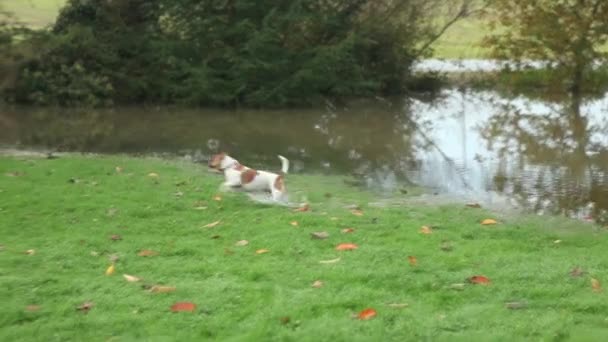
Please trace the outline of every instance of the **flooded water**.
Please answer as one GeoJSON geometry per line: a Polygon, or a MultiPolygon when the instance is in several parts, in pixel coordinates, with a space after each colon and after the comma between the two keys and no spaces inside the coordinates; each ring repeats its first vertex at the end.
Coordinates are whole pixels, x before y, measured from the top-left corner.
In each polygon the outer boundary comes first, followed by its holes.
{"type": "Polygon", "coordinates": [[[277,154],[283,154],[292,161],[293,172],[327,172],[354,175],[362,184],[379,189],[392,190],[406,182],[425,186],[433,193],[444,194],[466,201],[477,201],[485,205],[517,207],[543,214],[558,214],[581,219],[606,222],[608,217],[608,95],[594,100],[565,99],[559,104],[519,97],[507,98],[490,91],[445,90],[436,99],[410,98],[390,101],[381,99],[341,105],[330,104],[320,109],[280,111],[233,111],[168,108],[129,108],[85,111],[21,108],[3,109],[0,113],[0,144],[6,148],[48,149],[59,151],[176,155],[198,162],[205,162],[211,153],[224,149],[245,164],[268,169],[279,169],[277,154]]]}

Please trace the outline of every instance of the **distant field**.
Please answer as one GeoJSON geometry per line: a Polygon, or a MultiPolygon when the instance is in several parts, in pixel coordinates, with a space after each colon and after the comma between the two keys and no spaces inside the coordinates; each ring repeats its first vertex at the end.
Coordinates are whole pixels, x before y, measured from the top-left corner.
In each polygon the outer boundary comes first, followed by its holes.
{"type": "MultiPolygon", "coordinates": [[[[434,45],[435,53],[435,57],[440,58],[452,58],[456,59],[473,58],[482,58],[487,57],[487,50],[478,45],[485,33],[482,20],[476,19],[468,19],[457,23],[450,28],[434,45]]],[[[33,27],[40,28],[52,24],[56,18],[59,10],[67,0],[0,0],[0,5],[3,9],[13,13],[20,21],[33,27]]]]}

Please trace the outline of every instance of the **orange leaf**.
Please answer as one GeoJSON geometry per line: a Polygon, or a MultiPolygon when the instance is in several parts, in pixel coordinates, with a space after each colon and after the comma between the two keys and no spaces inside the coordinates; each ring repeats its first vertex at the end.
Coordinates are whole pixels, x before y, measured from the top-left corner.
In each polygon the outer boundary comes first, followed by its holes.
{"type": "Polygon", "coordinates": [[[346,229],[342,229],[341,232],[342,233],[350,233],[354,232],[354,228],[344,228],[346,229]]]}
{"type": "Polygon", "coordinates": [[[203,228],[212,228],[220,224],[221,222],[221,220],[217,220],[219,221],[215,221],[211,223],[204,225],[203,228]]]}
{"type": "Polygon", "coordinates": [[[256,254],[264,254],[269,252],[269,250],[267,249],[258,249],[260,250],[256,250],[256,254]]]}
{"type": "Polygon", "coordinates": [[[357,209],[353,209],[352,211],[351,209],[351,213],[356,216],[362,216],[364,215],[362,211],[362,210],[357,209]]]}
{"type": "Polygon", "coordinates": [[[492,219],[485,219],[480,223],[483,225],[494,225],[498,223],[496,220],[492,219]]]}
{"type": "Polygon", "coordinates": [[[290,226],[291,225],[295,227],[299,226],[299,225],[298,221],[294,221],[290,222],[290,226]]]}
{"type": "Polygon", "coordinates": [[[141,250],[138,254],[138,256],[144,257],[157,256],[159,253],[155,251],[151,250],[141,250]]]}
{"type": "Polygon", "coordinates": [[[476,275],[474,276],[473,276],[468,279],[469,281],[470,282],[474,284],[484,285],[488,285],[491,283],[490,279],[482,275],[476,275]]]}
{"type": "Polygon", "coordinates": [[[155,285],[149,289],[150,292],[155,293],[167,293],[176,291],[176,287],[167,286],[155,285]]]}
{"type": "Polygon", "coordinates": [[[188,302],[177,302],[171,306],[171,311],[174,312],[184,312],[182,311],[192,312],[196,309],[196,305],[194,303],[188,302]]]}
{"type": "Polygon", "coordinates": [[[357,249],[359,247],[355,244],[351,243],[342,243],[338,245],[337,244],[336,250],[340,251],[351,250],[357,249]]]}
{"type": "Polygon", "coordinates": [[[373,318],[377,315],[377,311],[375,309],[371,308],[367,308],[367,309],[362,310],[357,316],[358,319],[363,320],[368,320],[373,318]]]}
{"type": "Polygon", "coordinates": [[[417,258],[414,256],[408,256],[408,260],[410,265],[412,266],[416,266],[417,264],[417,258]]]}
{"type": "Polygon", "coordinates": [[[432,234],[432,229],[428,226],[422,226],[420,230],[420,233],[425,234],[432,234]]]}
{"type": "Polygon", "coordinates": [[[300,206],[300,207],[293,210],[295,212],[305,212],[310,210],[310,207],[308,203],[304,203],[304,204],[300,206]]]}
{"type": "Polygon", "coordinates": [[[591,282],[592,288],[594,292],[600,292],[602,291],[601,284],[598,279],[592,278],[591,277],[591,282]]]}

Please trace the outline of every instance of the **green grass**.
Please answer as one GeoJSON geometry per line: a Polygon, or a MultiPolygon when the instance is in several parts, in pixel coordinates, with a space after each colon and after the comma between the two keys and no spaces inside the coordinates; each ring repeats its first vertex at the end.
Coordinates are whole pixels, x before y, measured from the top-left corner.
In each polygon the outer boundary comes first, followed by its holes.
{"type": "Polygon", "coordinates": [[[14,14],[15,18],[27,25],[36,28],[41,28],[50,25],[55,21],[60,9],[66,2],[66,0],[0,0],[0,9],[8,11],[14,14]]]}
{"type": "Polygon", "coordinates": [[[608,299],[605,292],[592,292],[590,278],[608,282],[607,233],[599,227],[560,219],[501,217],[499,226],[480,226],[480,219],[497,216],[482,210],[455,206],[408,206],[406,198],[395,198],[404,204],[382,208],[368,205],[377,195],[343,185],[342,177],[289,175],[288,186],[293,197],[310,201],[312,212],[296,213],[285,208],[255,204],[239,193],[224,194],[221,201],[212,200],[222,179],[195,165],[180,162],[120,157],[64,157],[56,160],[0,158],[0,316],[0,341],[60,340],[89,341],[171,340],[190,341],[209,339],[240,341],[284,340],[288,341],[531,340],[599,340],[608,337],[608,299]],[[122,273],[143,277],[143,284],[162,284],[177,287],[173,293],[148,293],[141,284],[124,281],[122,273]],[[467,284],[461,291],[450,288],[479,273],[493,280],[489,286],[467,284]],[[177,301],[190,301],[198,305],[194,313],[171,313],[169,307],[177,301]],[[354,320],[351,315],[369,307],[377,309],[377,318],[367,321],[354,320]],[[335,245],[344,242],[357,243],[360,249],[348,252],[336,252],[335,245]],[[111,254],[119,255],[114,276],[104,276],[111,254]],[[525,301],[528,306],[520,311],[504,308],[509,301],[525,301]],[[364,216],[353,216],[344,204],[361,204],[364,216]],[[95,305],[86,316],[74,308],[88,300],[95,305]],[[311,240],[310,232],[328,231],[328,240],[311,240]],[[156,257],[141,257],[136,254],[144,248],[160,252],[156,257]],[[568,272],[577,265],[587,272],[582,277],[571,277],[568,272]],[[434,234],[419,234],[421,225],[435,225],[434,234]],[[418,266],[412,268],[406,260],[409,255],[418,257],[418,266]],[[406,308],[390,308],[386,303],[408,303],[406,308]],[[213,228],[200,228],[218,219],[223,223],[213,228]],[[454,247],[450,252],[440,248],[446,240],[454,247]],[[342,235],[341,228],[354,227],[356,232],[342,235]],[[322,288],[310,287],[316,279],[325,282],[322,288]],[[39,311],[27,312],[27,305],[40,305],[39,311]],[[249,240],[249,246],[235,247],[238,240],[249,240]],[[257,249],[268,249],[270,253],[255,255],[257,249]],[[120,234],[123,240],[110,240],[112,234],[120,234]],[[318,263],[340,257],[335,264],[318,263]],[[146,176],[154,171],[159,178],[146,176]],[[298,228],[288,224],[298,220],[298,228]],[[35,255],[23,253],[33,248],[35,255]]]}

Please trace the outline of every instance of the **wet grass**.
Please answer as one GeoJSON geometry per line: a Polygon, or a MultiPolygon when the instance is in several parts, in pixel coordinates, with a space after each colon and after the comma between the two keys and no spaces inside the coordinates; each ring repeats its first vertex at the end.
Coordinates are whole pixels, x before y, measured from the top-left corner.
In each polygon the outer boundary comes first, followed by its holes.
{"type": "Polygon", "coordinates": [[[599,340],[608,337],[607,293],[592,291],[591,277],[605,282],[608,278],[607,235],[599,227],[560,219],[507,217],[461,206],[427,206],[405,205],[380,208],[368,205],[377,195],[344,185],[342,177],[289,175],[288,185],[293,197],[310,201],[313,211],[297,213],[286,208],[254,204],[241,193],[223,194],[221,201],[213,200],[221,178],[194,164],[122,157],[65,157],[56,160],[0,158],[0,296],[0,341],[42,340],[234,340],[353,341],[410,340],[599,340]],[[183,300],[197,304],[195,312],[172,313],[169,306],[183,300]],[[370,321],[353,320],[352,315],[368,307],[375,308],[379,315],[370,321]],[[158,284],[177,287],[173,293],[151,293],[141,286],[158,284]],[[468,284],[465,280],[475,274],[490,277],[490,286],[468,284]],[[357,243],[358,250],[341,252],[334,250],[337,243],[357,243]],[[118,256],[115,275],[104,276],[112,255],[118,256]],[[87,315],[75,309],[86,300],[95,304],[87,315]],[[487,217],[497,217],[499,226],[481,226],[478,222],[487,217]],[[310,232],[325,231],[331,236],[325,240],[311,240],[310,232]],[[352,215],[346,204],[360,204],[364,216],[352,215]],[[139,284],[125,281],[123,272],[145,279],[139,284]],[[504,307],[508,301],[526,304],[517,311],[504,307]],[[142,257],[137,255],[143,249],[158,251],[158,256],[142,257]],[[586,273],[573,278],[568,272],[577,265],[586,273]],[[421,225],[433,225],[433,234],[420,234],[421,225]],[[202,228],[206,223],[222,220],[215,228],[202,228]],[[408,255],[417,257],[417,266],[408,265],[408,255]],[[234,246],[238,240],[249,240],[248,246],[234,246]],[[347,226],[356,229],[352,234],[340,233],[347,226]],[[321,288],[310,287],[315,280],[324,282],[321,288]],[[258,249],[269,249],[267,254],[255,254],[258,249]],[[389,303],[408,304],[404,307],[391,307],[389,303]],[[336,263],[319,263],[338,258],[336,263]]]}

